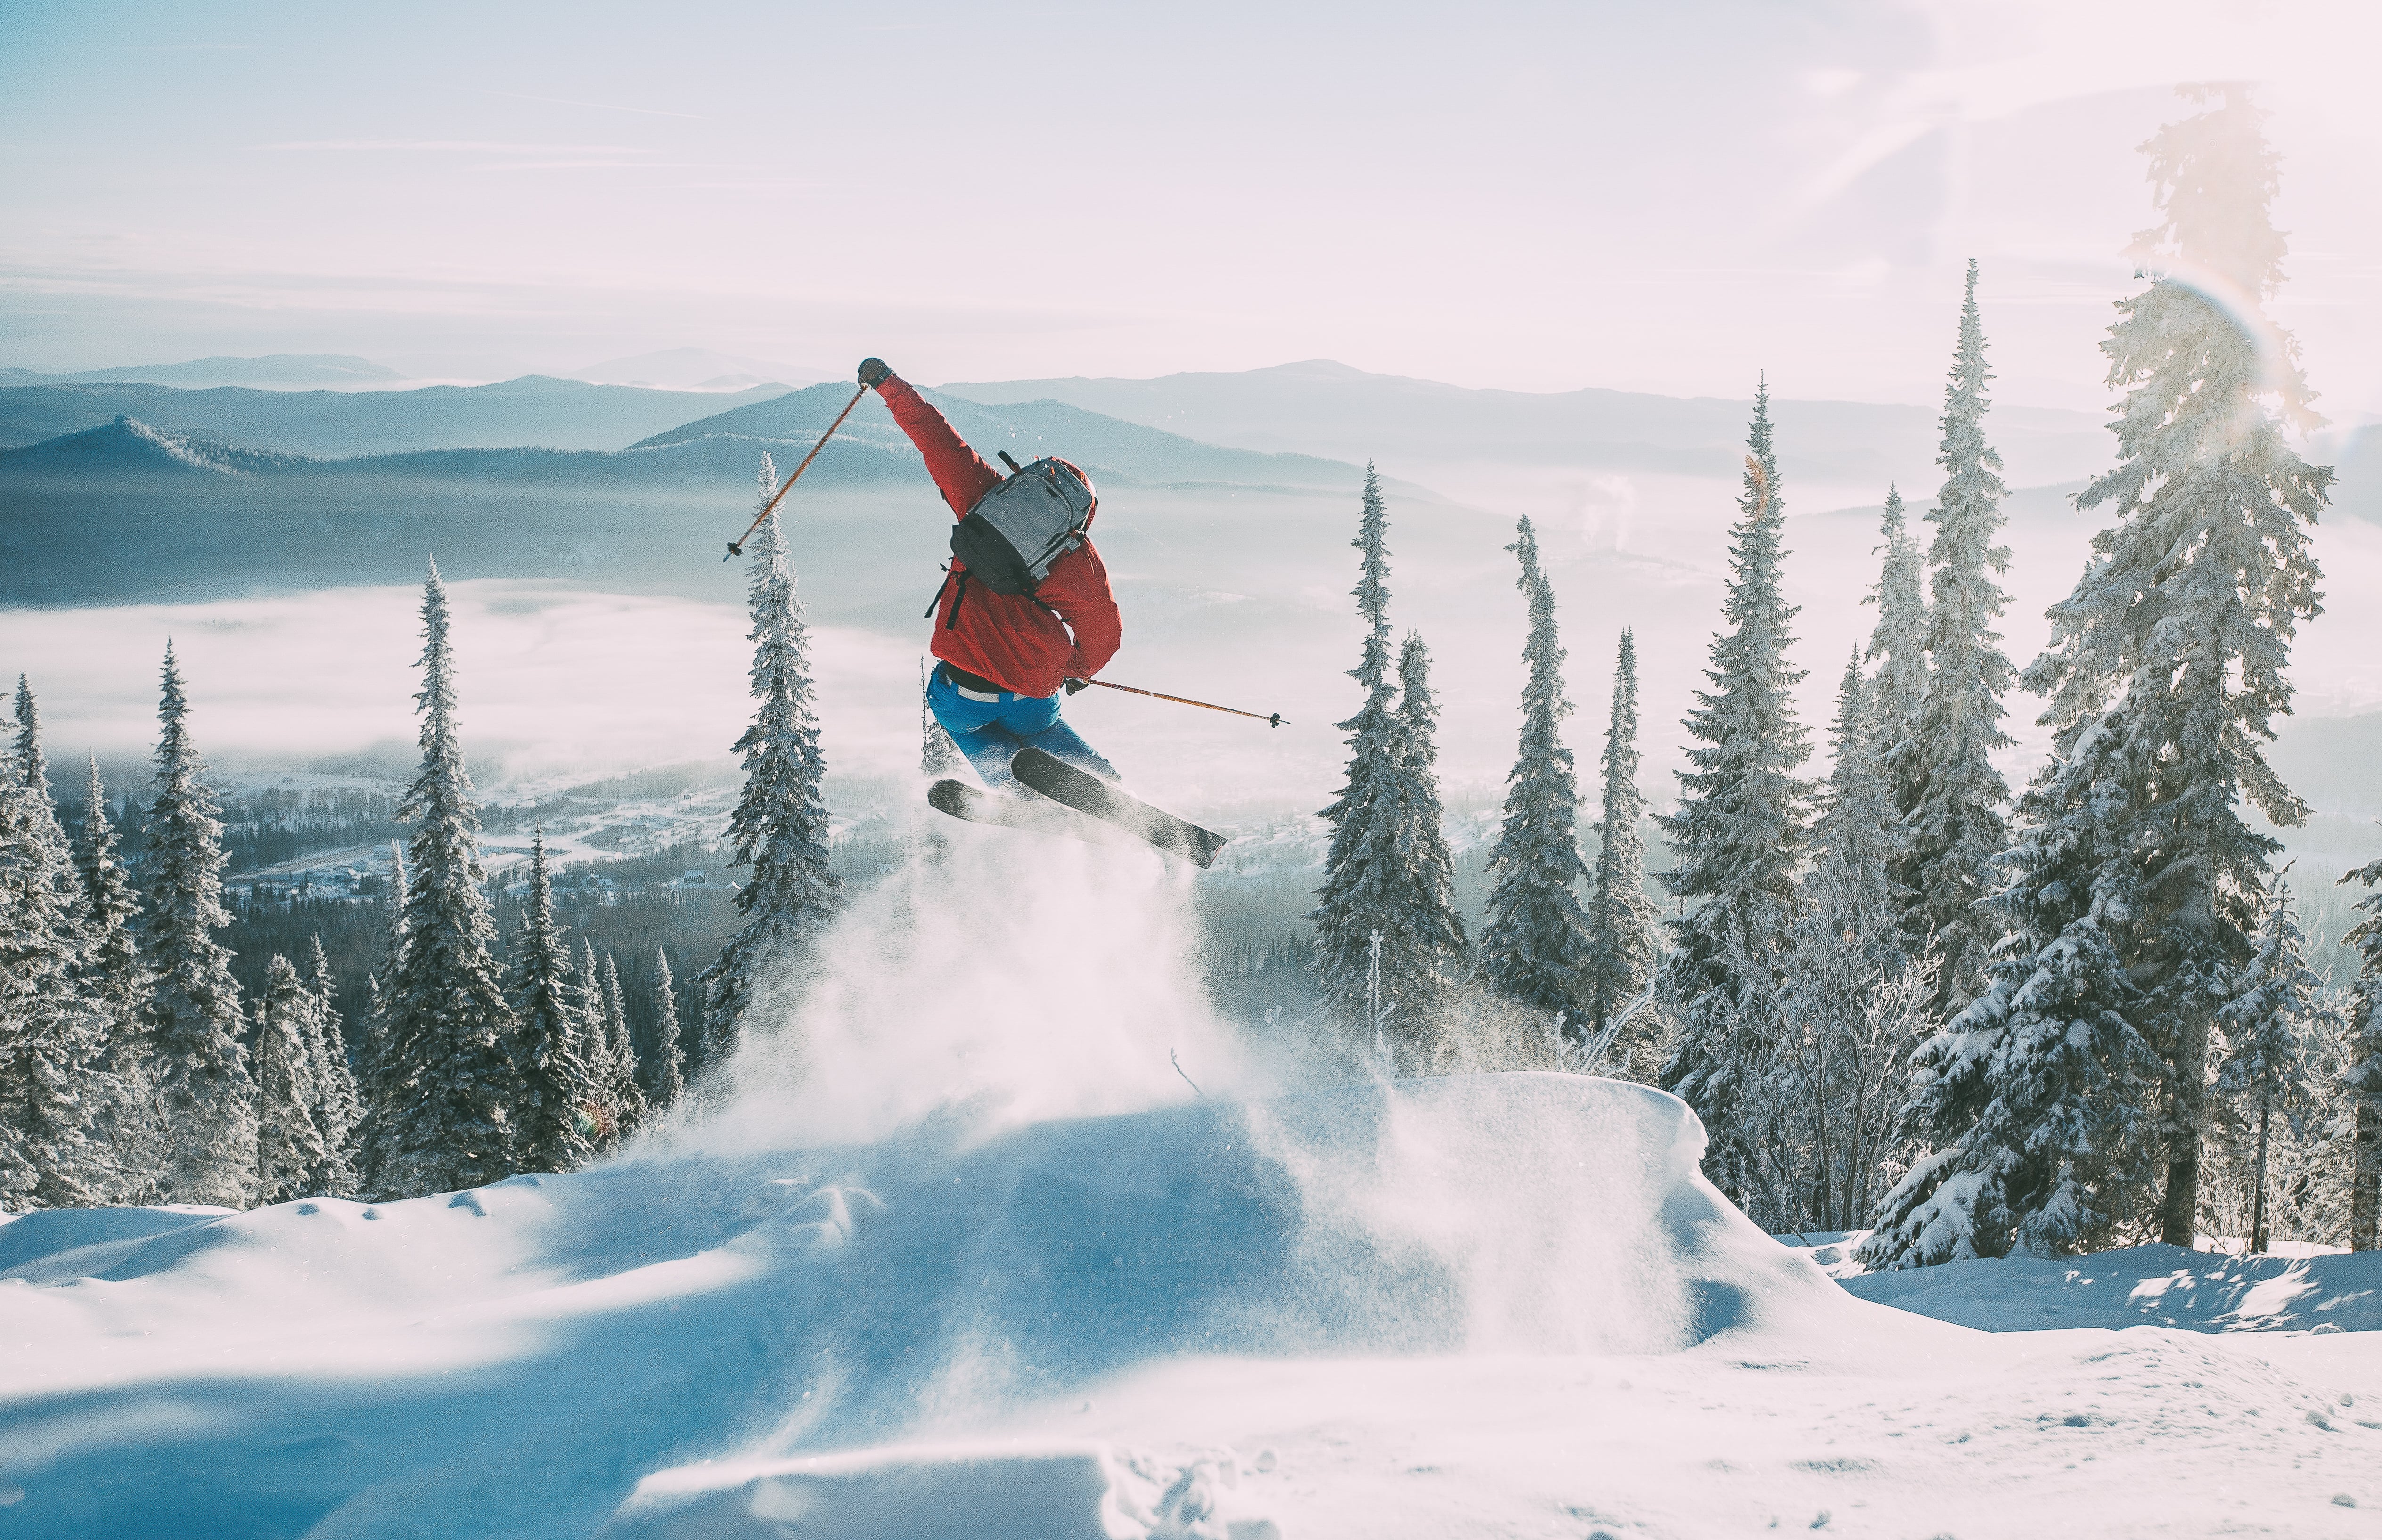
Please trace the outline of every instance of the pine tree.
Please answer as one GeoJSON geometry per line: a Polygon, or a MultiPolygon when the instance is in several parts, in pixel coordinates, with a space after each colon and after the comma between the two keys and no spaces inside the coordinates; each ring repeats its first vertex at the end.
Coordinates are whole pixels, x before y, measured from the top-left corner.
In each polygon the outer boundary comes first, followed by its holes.
{"type": "Polygon", "coordinates": [[[1353,593],[1368,629],[1358,666],[1350,673],[1366,693],[1358,715],[1338,725],[1351,748],[1346,783],[1336,801],[1320,813],[1333,828],[1314,921],[1316,967],[1328,998],[1353,1019],[1368,995],[1368,980],[1378,971],[1381,990],[1394,1008],[1394,1033],[1412,1056],[1427,1052],[1436,1040],[1436,1014],[1466,943],[1453,911],[1430,734],[1436,709],[1428,689],[1428,654],[1414,638],[1394,671],[1388,614],[1386,508],[1378,476],[1369,465],[1360,507],[1359,532],[1351,544],[1360,552],[1359,581],[1353,593]],[[1378,970],[1372,936],[1381,932],[1378,970]]]}
{"type": "Polygon", "coordinates": [[[264,986],[256,1003],[253,1071],[257,1088],[257,1202],[272,1205],[319,1192],[314,1183],[332,1158],[313,1110],[321,1098],[313,1076],[313,1056],[307,1044],[314,1002],[288,958],[276,953],[269,963],[264,986]]]}
{"type": "Polygon", "coordinates": [[[2012,742],[2000,725],[2013,671],[1992,626],[2008,602],[1992,575],[2008,572],[2009,548],[1991,543],[2003,524],[2001,459],[1983,436],[1990,373],[1976,298],[1978,265],[1971,260],[1946,402],[1938,462],[1947,474],[1929,519],[1937,528],[1928,558],[1934,569],[1927,646],[1931,663],[1924,704],[1907,764],[1912,801],[1905,810],[1909,844],[1896,861],[1896,877],[1911,899],[1918,935],[1932,935],[1942,961],[1939,985],[1946,1000],[1971,998],[1982,985],[1985,959],[1999,933],[1976,902],[1986,894],[1985,863],[2008,847],[2008,787],[1989,756],[2012,742]]]}
{"type": "Polygon", "coordinates": [[[587,1093],[582,1107],[589,1116],[588,1137],[593,1147],[599,1153],[608,1149],[621,1134],[619,1109],[609,1094],[616,1075],[601,966],[588,938],[583,936],[578,982],[578,1054],[587,1071],[587,1093]]]}
{"type": "Polygon", "coordinates": [[[143,951],[154,979],[151,1008],[151,1034],[166,1141],[162,1186],[172,1201],[240,1207],[250,1203],[256,1167],[255,1089],[239,1039],[246,1025],[227,953],[212,933],[230,921],[222,902],[219,804],[203,780],[205,766],[189,736],[187,700],[177,658],[169,643],[163,665],[157,788],[145,825],[143,951]]]}
{"type": "MultiPolygon", "coordinates": [[[[2294,692],[2284,672],[2298,624],[2317,613],[2319,570],[2307,535],[2334,476],[2306,464],[2285,442],[2283,417],[2313,421],[2287,340],[2241,318],[2279,284],[2283,241],[2266,215],[2277,175],[2242,86],[2187,89],[2221,98],[2218,107],[2165,129],[2145,145],[2163,222],[2137,238],[2153,278],[2146,291],[2122,301],[2103,349],[2111,361],[2109,384],[2127,392],[2116,423],[2121,462],[2078,496],[2080,508],[2112,506],[2117,521],[2093,536],[2093,554],[2072,595],[2052,607],[2053,645],[2023,676],[2029,691],[2045,697],[2061,760],[2087,732],[2114,734],[2115,800],[2093,811],[2068,802],[2048,815],[2108,820],[2107,856],[2128,866],[2144,907],[2127,927],[2121,963],[2143,992],[2132,1017],[2170,1064],[2162,1097],[2167,1167],[2160,1211],[2161,1239],[2188,1247],[2195,1237],[2211,1027],[2234,968],[2248,959],[2275,840],[2244,822],[2244,797],[2278,827],[2301,825],[2307,811],[2262,755],[2294,692]]],[[[2079,787],[2055,764],[2044,774],[2081,794],[2079,787]]]]}
{"type": "Polygon", "coordinates": [[[1875,1229],[1859,1253],[1870,1268],[1905,1267],[2017,1253],[2052,1256],[2104,1246],[2149,1192],[2154,1121],[2143,1103],[2162,1070],[2158,1056],[2132,1022],[2141,998],[2122,962],[2143,898],[2136,874],[2120,853],[2124,765],[2114,725],[2105,720],[2074,737],[2019,804],[2025,825],[2002,865],[2009,880],[1988,902],[2008,932],[1990,966],[1985,992],[1912,1055],[1914,1094],[1905,1118],[1931,1149],[1880,1204],[1875,1229]]]}
{"type": "Polygon", "coordinates": [[[362,1111],[359,1085],[350,1061],[342,1021],[335,1005],[336,984],[318,932],[311,936],[307,964],[301,975],[313,1003],[309,1047],[318,1098],[314,1112],[325,1143],[326,1158],[315,1190],[334,1195],[350,1196],[357,1191],[357,1140],[362,1111]]]}
{"type": "Polygon", "coordinates": [[[399,1132],[414,1099],[406,1066],[393,1048],[390,1011],[398,969],[404,957],[409,883],[402,847],[392,839],[390,874],[383,903],[383,946],[377,963],[367,976],[368,1005],[357,1070],[360,1110],[354,1139],[360,1187],[366,1194],[387,1195],[394,1192],[399,1132]]]}
{"type": "Polygon", "coordinates": [[[108,820],[104,787],[94,757],[90,762],[84,814],[74,854],[80,887],[82,951],[80,962],[82,993],[95,1013],[98,1036],[87,1084],[92,1093],[94,1137],[114,1172],[106,1190],[110,1202],[148,1203],[163,1197],[157,1184],[164,1155],[163,1129],[157,1107],[150,1054],[149,1005],[154,984],[135,939],[140,908],[108,820]]]}
{"type": "Polygon", "coordinates": [[[1664,884],[1673,895],[1704,901],[1673,924],[1674,942],[1662,980],[1677,1021],[1662,1083],[1700,1113],[1710,1136],[1704,1169],[1725,1192],[1742,1193],[1756,1162],[1751,1131],[1733,1118],[1744,1071],[1762,1049],[1746,1039],[1742,969],[1771,966],[1792,913],[1796,870],[1803,855],[1806,784],[1793,774],[1809,756],[1809,741],[1790,693],[1804,676],[1787,666],[1795,608],[1785,602],[1782,582],[1784,515],[1764,383],[1755,397],[1738,521],[1732,527],[1731,571],[1723,615],[1730,629],[1714,635],[1707,676],[1713,685],[1685,724],[1701,746],[1689,748],[1676,811],[1658,819],[1676,858],[1664,884]]]}
{"type": "Polygon", "coordinates": [[[2250,1251],[2263,1253],[2268,1249],[2267,1196],[2268,1156],[2275,1117],[2279,1113],[2295,1137],[2314,1099],[2309,1059],[2316,1024],[2328,1013],[2322,1000],[2326,984],[2304,960],[2304,941],[2294,914],[2288,885],[2278,881],[2260,927],[2253,958],[2237,981],[2237,992],[2216,1014],[2225,1042],[2213,1089],[2237,1118],[2251,1128],[2254,1141],[2253,1220],[2250,1251]]]}
{"type": "MultiPolygon", "coordinates": [[[[1877,665],[1872,684],[1877,760],[1887,773],[1892,799],[1898,814],[1909,813],[1918,802],[1919,770],[1916,742],[1928,692],[1927,641],[1930,625],[1925,600],[1925,563],[1918,544],[1908,531],[1904,505],[1897,490],[1890,487],[1881,518],[1881,578],[1863,603],[1876,605],[1879,614],[1866,650],[1866,661],[1877,665]]],[[[1915,913],[1905,926],[1922,937],[1928,923],[1915,913]]]]}
{"type": "Polygon", "coordinates": [[[612,1111],[620,1138],[624,1138],[644,1124],[649,1107],[638,1081],[638,1060],[628,1023],[623,995],[614,957],[608,952],[604,959],[602,1001],[607,1044],[606,1065],[608,1078],[602,1090],[608,1106],[612,1111]]]}
{"type": "Polygon", "coordinates": [[[32,697],[21,676],[17,699],[18,733],[13,752],[0,760],[0,1208],[75,1206],[96,1201],[109,1187],[103,1151],[88,1136],[95,1110],[89,1098],[91,1066],[100,1047],[101,1025],[78,976],[82,952],[80,895],[68,848],[48,792],[32,697]]]}
{"type": "Polygon", "coordinates": [[[1644,893],[1644,843],[1640,825],[1647,806],[1639,784],[1639,690],[1634,632],[1625,628],[1619,642],[1605,747],[1602,761],[1602,815],[1594,826],[1600,841],[1590,914],[1591,938],[1587,1023],[1591,1039],[1604,1033],[1616,1017],[1640,996],[1659,968],[1662,949],[1659,909],[1644,893]]]}
{"type": "Polygon", "coordinates": [[[653,1005],[657,1042],[653,1081],[652,1108],[658,1112],[674,1106],[683,1094],[685,1082],[685,1056],[681,1040],[681,1022],[676,986],[666,950],[657,947],[653,1005]]]}
{"type": "Polygon", "coordinates": [[[1589,874],[1576,845],[1577,793],[1573,752],[1561,740],[1561,720],[1572,712],[1560,672],[1565,654],[1558,640],[1552,587],[1541,568],[1534,529],[1526,516],[1517,523],[1518,587],[1529,609],[1520,737],[1504,805],[1500,835],[1487,864],[1492,881],[1481,934],[1479,964],[1482,976],[1500,992],[1550,1016],[1562,1013],[1567,1036],[1583,1040],[1589,1025],[1593,985],[1593,939],[1573,886],[1589,874]]]}
{"type": "MultiPolygon", "coordinates": [[[[820,793],[824,768],[807,657],[808,636],[780,520],[774,514],[764,519],[751,558],[748,597],[755,650],[749,690],[759,703],[751,725],[733,747],[744,763],[745,785],[728,828],[736,851],[731,864],[752,871],[734,900],[746,922],[699,981],[706,999],[701,1059],[706,1068],[725,1064],[738,1045],[762,969],[798,969],[841,902],[841,881],[828,868],[829,816],[820,793]]],[[[775,471],[765,459],[761,481],[764,501],[774,488],[775,471]]]]}
{"type": "Polygon", "coordinates": [[[2376,889],[2357,903],[2364,917],[2343,937],[2346,944],[2361,948],[2361,967],[2348,992],[2348,1049],[2340,1078],[2350,1102],[2350,1248],[2358,1252],[2382,1250],[2382,860],[2345,874],[2340,882],[2357,881],[2376,889]]]}
{"type": "Polygon", "coordinates": [[[555,922],[549,874],[541,829],[534,833],[529,890],[512,947],[513,972],[510,989],[516,1025],[514,1057],[525,1083],[514,1114],[518,1134],[515,1159],[521,1169],[561,1173],[585,1164],[595,1154],[584,1129],[583,1106],[596,1096],[592,1072],[580,1052],[583,1033],[581,1000],[571,976],[571,952],[563,938],[566,928],[555,922]]]}
{"type": "Polygon", "coordinates": [[[424,604],[423,689],[417,695],[422,767],[399,806],[399,815],[416,823],[410,848],[403,947],[386,997],[389,1052],[405,1099],[394,1123],[389,1168],[383,1179],[390,1195],[411,1195],[483,1186],[510,1173],[515,1131],[508,1115],[520,1099],[520,1074],[509,1057],[514,1029],[493,950],[494,929],[477,849],[478,816],[460,740],[447,591],[434,561],[426,576],[424,604]]]}
{"type": "Polygon", "coordinates": [[[1836,715],[1831,732],[1832,766],[1820,792],[1817,814],[1811,829],[1813,866],[1834,865],[1864,895],[1863,907],[1883,915],[1893,912],[1893,889],[1887,876],[1886,863],[1898,846],[1898,821],[1887,768],[1880,760],[1873,682],[1862,676],[1860,645],[1856,643],[1840,683],[1836,715]]]}

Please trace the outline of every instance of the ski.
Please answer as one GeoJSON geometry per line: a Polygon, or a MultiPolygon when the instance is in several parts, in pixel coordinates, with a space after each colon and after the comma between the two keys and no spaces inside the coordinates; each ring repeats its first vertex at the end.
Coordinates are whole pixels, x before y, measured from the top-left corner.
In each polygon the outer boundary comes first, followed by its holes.
{"type": "Polygon", "coordinates": [[[1125,831],[1088,817],[1046,799],[996,795],[948,777],[934,782],[927,790],[927,803],[937,811],[963,821],[1064,837],[1093,845],[1129,846],[1139,844],[1125,831]]]}
{"type": "Polygon", "coordinates": [[[1180,857],[1206,869],[1229,838],[1136,800],[1112,784],[1065,763],[1039,748],[1025,747],[1013,756],[1012,771],[1021,782],[1053,801],[1135,836],[1161,851],[1180,857]]]}

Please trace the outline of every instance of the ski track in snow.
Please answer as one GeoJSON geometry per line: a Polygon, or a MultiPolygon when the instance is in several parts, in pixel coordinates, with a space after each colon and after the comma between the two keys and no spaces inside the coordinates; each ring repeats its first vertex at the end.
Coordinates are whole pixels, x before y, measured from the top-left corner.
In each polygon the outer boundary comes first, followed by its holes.
{"type": "Polygon", "coordinates": [[[752,1038],[714,1114],[662,1129],[596,1168],[380,1205],[316,1199],[256,1211],[104,1210],[31,1214],[0,1224],[0,1537],[592,1536],[616,1540],[1306,1540],[1320,1536],[1703,1536],[1791,1529],[1865,1536],[2373,1534],[2382,1479],[2382,1256],[2250,1260],[2153,1247],[2059,1263],[1982,1263],[1837,1281],[1822,1249],[1765,1237],[1701,1179],[1701,1128],[1676,1100],[1640,1087],[1554,1074],[1485,1075],[1275,1094],[1205,1010],[1185,957],[1185,880],[1146,853],[1094,851],[959,825],[942,850],[859,897],[825,945],[820,985],[752,1038]],[[1168,1062],[1177,1045],[1214,1099],[1194,1100],[1168,1062]]]}

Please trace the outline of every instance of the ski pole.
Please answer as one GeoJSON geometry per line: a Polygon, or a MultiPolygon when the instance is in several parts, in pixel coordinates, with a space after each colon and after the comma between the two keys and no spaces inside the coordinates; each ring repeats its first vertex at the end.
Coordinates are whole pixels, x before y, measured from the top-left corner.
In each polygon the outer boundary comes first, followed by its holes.
{"type": "Polygon", "coordinates": [[[773,512],[793,484],[870,388],[863,385],[798,466],[785,480],[779,490],[763,507],[748,528],[737,540],[729,542],[723,562],[742,555],[742,545],[773,512]]]}
{"type": "Polygon", "coordinates": [[[1278,713],[1259,714],[1098,679],[1087,679],[1085,683],[1101,688],[1120,691],[1155,699],[1267,721],[1271,727],[1278,727],[1285,723],[1278,713]]]}

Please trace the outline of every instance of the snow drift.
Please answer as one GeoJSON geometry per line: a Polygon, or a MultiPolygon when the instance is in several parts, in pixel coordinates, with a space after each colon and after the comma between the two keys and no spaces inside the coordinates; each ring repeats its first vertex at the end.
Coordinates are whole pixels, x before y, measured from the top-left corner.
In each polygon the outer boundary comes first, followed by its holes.
{"type": "MultiPolygon", "coordinates": [[[[1702,1131],[1680,1103],[1639,1087],[1560,1076],[1507,1074],[1028,1123],[988,1134],[968,1119],[930,1118],[872,1143],[729,1155],[660,1151],[588,1171],[378,1206],[313,1200],[236,1216],[166,1211],[36,1213],[0,1228],[0,1330],[16,1348],[0,1407],[0,1478],[25,1494],[0,1520],[12,1534],[228,1535],[591,1532],[650,1473],[729,1454],[776,1460],[955,1434],[1001,1409],[1062,1395],[1147,1361],[1181,1355],[1664,1352],[1714,1338],[1835,1320],[1863,1309],[1728,1207],[1696,1173],[1702,1131]]],[[[1060,1450],[1001,1479],[1123,1534],[1162,1533],[1163,1473],[1141,1520],[1121,1508],[1115,1457],[1060,1450]]],[[[718,1501],[718,1485],[679,1475],[648,1489],[620,1520],[638,1534],[747,1533],[668,1522],[718,1501]]],[[[884,1533],[836,1523],[802,1534],[884,1533]]]]}

